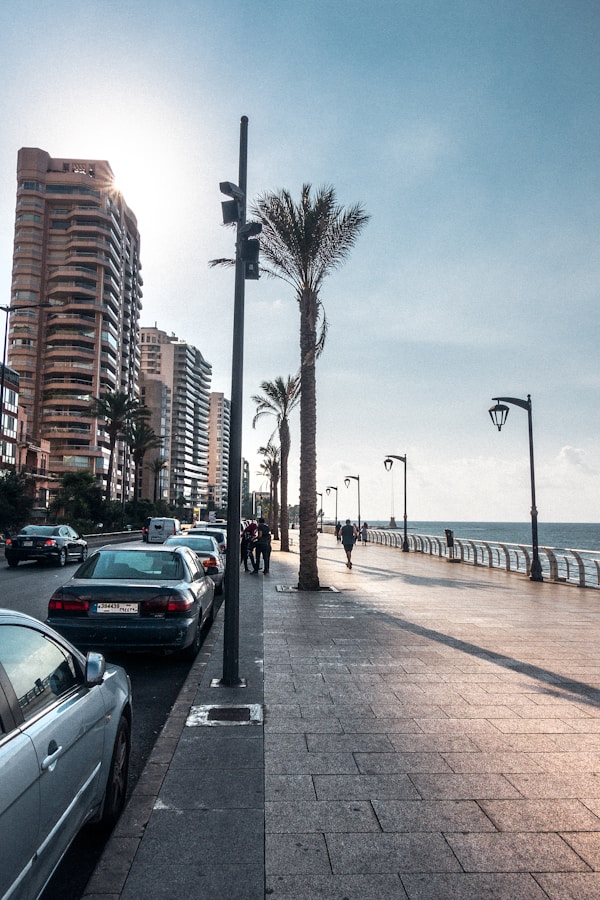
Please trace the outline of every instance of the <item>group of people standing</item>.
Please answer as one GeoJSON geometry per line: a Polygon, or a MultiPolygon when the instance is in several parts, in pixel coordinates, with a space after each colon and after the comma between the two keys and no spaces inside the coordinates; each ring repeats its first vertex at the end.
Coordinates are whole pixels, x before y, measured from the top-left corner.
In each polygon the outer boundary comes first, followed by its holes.
{"type": "Polygon", "coordinates": [[[269,569],[271,549],[271,533],[269,527],[264,518],[260,517],[257,522],[251,521],[244,528],[241,535],[241,563],[246,571],[255,574],[259,572],[261,557],[263,561],[263,574],[269,574],[269,569]]]}

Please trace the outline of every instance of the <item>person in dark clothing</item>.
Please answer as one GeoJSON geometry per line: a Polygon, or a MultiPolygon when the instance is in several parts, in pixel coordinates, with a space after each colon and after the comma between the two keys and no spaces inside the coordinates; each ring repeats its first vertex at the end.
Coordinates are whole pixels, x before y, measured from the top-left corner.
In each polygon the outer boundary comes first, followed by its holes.
{"type": "Polygon", "coordinates": [[[342,544],[346,553],[347,561],[346,565],[350,569],[352,569],[351,555],[356,540],[357,532],[356,527],[351,524],[350,519],[346,519],[346,523],[342,527],[340,532],[342,544]]]}
{"type": "Polygon", "coordinates": [[[257,527],[255,523],[251,521],[242,532],[240,545],[241,555],[241,563],[243,564],[245,571],[249,571],[248,562],[250,561],[251,565],[254,566],[253,556],[252,555],[254,535],[257,527]]]}
{"type": "Polygon", "coordinates": [[[258,519],[258,526],[256,536],[256,541],[254,545],[255,551],[253,574],[257,574],[259,570],[261,555],[264,561],[264,574],[269,574],[269,568],[271,548],[271,532],[263,517],[258,519]]]}

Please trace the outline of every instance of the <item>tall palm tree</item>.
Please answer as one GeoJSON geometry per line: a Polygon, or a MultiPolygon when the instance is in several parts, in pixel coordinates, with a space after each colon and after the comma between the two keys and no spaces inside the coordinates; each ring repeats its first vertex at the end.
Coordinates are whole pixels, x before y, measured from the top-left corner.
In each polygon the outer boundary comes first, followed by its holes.
{"type": "Polygon", "coordinates": [[[280,445],[281,513],[280,517],[281,535],[280,549],[289,553],[289,518],[288,495],[288,465],[290,446],[289,414],[297,405],[299,401],[299,377],[288,376],[286,382],[282,377],[278,377],[272,382],[263,381],[260,385],[263,395],[252,395],[252,400],[256,405],[256,412],[252,422],[253,428],[262,416],[266,415],[275,416],[280,445]]]}
{"type": "Polygon", "coordinates": [[[104,420],[109,439],[109,462],[106,487],[106,501],[111,500],[112,481],[115,449],[117,440],[121,437],[125,429],[135,413],[139,411],[139,402],[120,391],[109,391],[93,399],[90,405],[91,415],[104,420]]]}
{"type": "Polygon", "coordinates": [[[163,445],[163,440],[146,421],[146,415],[140,410],[132,419],[125,431],[124,435],[129,446],[134,464],[135,474],[134,481],[135,487],[133,505],[134,512],[137,512],[138,489],[140,482],[140,477],[145,455],[149,450],[159,448],[163,445]]]}
{"type": "Polygon", "coordinates": [[[298,590],[318,590],[316,491],[316,385],[315,360],[323,345],[326,332],[326,321],[320,298],[320,293],[324,278],[345,262],[369,217],[360,203],[345,209],[339,205],[333,187],[321,187],[313,196],[311,184],[303,184],[299,203],[295,203],[287,190],[261,195],[253,206],[252,212],[262,223],[261,246],[264,272],[281,279],[293,287],[300,310],[300,437],[301,449],[300,472],[300,552],[298,590]]]}
{"type": "Polygon", "coordinates": [[[168,467],[168,462],[167,457],[157,456],[147,464],[147,467],[153,475],[153,503],[156,504],[158,492],[158,485],[161,472],[168,467]]]}
{"type": "Polygon", "coordinates": [[[280,474],[280,449],[270,441],[267,445],[259,448],[257,452],[264,457],[260,468],[261,470],[259,474],[265,475],[269,479],[270,487],[270,516],[274,539],[279,539],[279,512],[278,489],[280,474]]]}

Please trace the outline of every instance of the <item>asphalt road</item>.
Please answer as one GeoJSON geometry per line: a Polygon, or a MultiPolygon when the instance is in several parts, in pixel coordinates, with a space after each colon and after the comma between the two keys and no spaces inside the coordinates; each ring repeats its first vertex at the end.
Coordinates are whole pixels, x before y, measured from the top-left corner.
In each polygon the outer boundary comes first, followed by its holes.
{"type": "MultiPolygon", "coordinates": [[[[180,659],[176,655],[162,656],[143,654],[115,654],[106,658],[123,666],[129,674],[132,682],[134,712],[130,768],[129,793],[133,790],[190,668],[190,661],[180,659]]],[[[2,553],[0,557],[0,606],[25,612],[43,621],[46,617],[48,600],[55,589],[70,578],[77,566],[71,563],[63,568],[31,562],[21,564],[13,570],[7,567],[2,553]]],[[[43,895],[43,900],[78,900],[82,893],[98,861],[107,838],[91,827],[82,830],[58,869],[43,895]]]]}

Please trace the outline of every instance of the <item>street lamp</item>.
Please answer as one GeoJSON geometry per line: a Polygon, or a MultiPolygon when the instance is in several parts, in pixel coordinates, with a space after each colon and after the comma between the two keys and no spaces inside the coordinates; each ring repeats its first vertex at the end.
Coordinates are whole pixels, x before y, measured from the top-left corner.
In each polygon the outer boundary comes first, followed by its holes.
{"type": "MultiPolygon", "coordinates": [[[[335,527],[337,529],[338,517],[338,490],[337,486],[328,486],[326,489],[326,493],[329,497],[331,491],[335,491],[335,527]]],[[[338,533],[336,529],[336,534],[338,533]]]]}
{"type": "Polygon", "coordinates": [[[409,552],[409,547],[407,535],[407,479],[406,475],[407,471],[407,456],[401,456],[389,454],[384,461],[384,466],[388,472],[392,469],[394,460],[400,460],[404,465],[404,511],[403,515],[404,527],[404,532],[402,548],[403,552],[409,552]]]}
{"type": "Polygon", "coordinates": [[[350,485],[351,480],[357,481],[358,503],[358,528],[359,534],[361,529],[361,523],[360,500],[360,478],[357,474],[357,476],[348,476],[344,479],[344,483],[347,489],[350,485]]]}
{"type": "Polygon", "coordinates": [[[320,505],[319,509],[318,518],[320,515],[321,522],[320,529],[320,533],[324,532],[323,531],[323,493],[317,492],[316,493],[317,497],[321,498],[320,499],[320,505]]]}
{"type": "Polygon", "coordinates": [[[37,304],[0,305],[0,309],[5,313],[5,323],[3,349],[2,364],[2,371],[0,377],[0,437],[4,432],[3,424],[4,416],[5,373],[7,362],[7,352],[8,330],[9,319],[10,313],[23,310],[45,308],[55,305],[50,302],[42,302],[37,304]]]}
{"type": "Polygon", "coordinates": [[[509,408],[506,403],[518,406],[526,410],[528,414],[529,451],[530,459],[531,501],[532,543],[532,559],[530,577],[532,581],[543,581],[541,562],[539,556],[537,512],[535,490],[534,461],[531,396],[527,394],[527,400],[509,397],[501,397],[493,398],[496,404],[488,410],[493,423],[500,431],[508,416],[509,408]]]}

